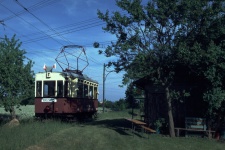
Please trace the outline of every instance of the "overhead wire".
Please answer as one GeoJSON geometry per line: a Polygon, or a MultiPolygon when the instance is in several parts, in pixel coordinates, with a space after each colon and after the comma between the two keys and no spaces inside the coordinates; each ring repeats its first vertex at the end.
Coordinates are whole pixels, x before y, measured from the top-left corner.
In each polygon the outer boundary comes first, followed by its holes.
{"type": "Polygon", "coordinates": [[[59,29],[63,29],[76,26],[79,25],[86,24],[84,23],[89,23],[93,21],[97,21],[95,20],[99,18],[96,18],[98,17],[93,18],[85,20],[78,22],[66,25],[54,28],[57,30],[59,29]]]}
{"type": "Polygon", "coordinates": [[[1,3],[0,4],[0,5],[15,15],[21,19],[28,24],[33,27],[37,30],[41,32],[56,42],[61,45],[64,45],[62,43],[57,40],[53,38],[49,35],[47,34],[43,31],[39,29],[35,26],[33,25],[29,22],[24,19],[18,15],[16,14],[7,7],[1,3]]]}
{"type": "MultiPolygon", "coordinates": [[[[25,50],[26,52],[25,56],[26,55],[29,59],[30,54],[33,55],[35,56],[33,57],[43,58],[43,51],[40,52],[40,50],[36,51],[27,51],[27,49],[25,50]]],[[[53,49],[48,48],[44,45],[41,44],[37,42],[38,43],[34,43],[36,44],[42,46],[40,47],[44,47],[49,50],[45,51],[44,52],[45,57],[46,55],[52,56],[50,55],[52,54],[48,54],[46,53],[51,53],[56,51],[53,49]]],[[[40,64],[37,66],[33,66],[33,70],[35,67],[38,71],[41,67],[42,69],[42,64],[40,64]],[[39,66],[39,68],[37,67],[39,66]]],[[[15,32],[13,33],[19,33],[12,28],[7,25],[4,26],[8,28],[13,31],[15,32]]],[[[50,57],[46,57],[45,58],[47,62],[47,60],[50,61],[54,61],[54,59],[50,57]]],[[[28,38],[27,36],[26,38],[28,38]]],[[[29,47],[28,49],[30,49],[29,47]]]]}
{"type": "MultiPolygon", "coordinates": [[[[56,0],[49,0],[45,1],[47,0],[43,0],[39,2],[34,4],[34,5],[29,6],[28,8],[30,11],[34,11],[40,9],[40,8],[44,8],[45,7],[53,4],[57,2],[56,0]]],[[[17,15],[11,15],[3,19],[2,20],[6,21],[11,19],[15,17],[23,14],[26,13],[26,10],[24,10],[14,13],[17,15]]]]}
{"type": "MultiPolygon", "coordinates": [[[[18,33],[19,32],[15,30],[8,25],[6,24],[3,25],[8,28],[14,32],[14,33],[18,33]]],[[[40,43],[36,42],[35,44],[40,45],[40,46],[45,48],[51,50],[51,49],[44,45],[40,43]]],[[[29,36],[23,35],[22,33],[22,36],[28,39],[30,39],[29,36]]],[[[22,43],[24,44],[23,41],[22,43]]]]}
{"type": "MultiPolygon", "coordinates": [[[[64,29],[67,28],[73,27],[74,29],[74,26],[82,25],[83,27],[83,24],[88,23],[95,21],[96,21],[97,18],[92,18],[94,19],[89,19],[87,20],[74,23],[67,25],[62,26],[54,28],[54,30],[64,29]]],[[[30,35],[34,36],[40,34],[40,32],[34,32],[26,35],[30,36],[28,35],[30,35]]],[[[49,30],[44,31],[47,33],[48,33],[51,31],[49,30]]]]}
{"type": "MultiPolygon", "coordinates": [[[[69,34],[72,33],[83,30],[94,27],[104,25],[105,23],[101,21],[95,20],[99,18],[94,18],[92,19],[91,19],[83,21],[73,24],[71,24],[55,28],[52,28],[51,30],[47,30],[44,32],[48,33],[53,29],[54,30],[65,29],[63,30],[58,32],[58,34],[57,34],[55,33],[51,34],[52,37],[54,37],[58,35],[59,34],[61,35],[69,34]],[[86,23],[88,24],[83,24],[86,23]]],[[[34,38],[31,40],[25,41],[26,43],[35,42],[41,40],[47,39],[49,37],[45,35],[46,36],[41,36],[34,38]]],[[[38,32],[34,33],[28,34],[34,36],[40,34],[40,32],[38,32]]]]}
{"type": "MultiPolygon", "coordinates": [[[[45,57],[47,55],[51,56],[51,54],[46,54],[48,53],[52,52],[51,53],[56,51],[53,49],[47,48],[46,46],[39,43],[34,43],[36,44],[42,46],[40,47],[44,47],[49,50],[45,51],[42,51],[40,53],[40,50],[36,51],[29,51],[25,50],[26,52],[27,57],[29,57],[30,53],[31,55],[35,55],[35,57],[39,57],[42,58],[43,56],[43,52],[44,52],[45,57]]],[[[17,33],[17,31],[16,31],[12,28],[7,25],[5,25],[6,27],[13,31],[15,32],[13,33],[17,33]]],[[[51,57],[46,57],[46,60],[50,60],[51,61],[52,60],[51,57]]],[[[27,36],[26,38],[28,38],[27,36]]]]}
{"type": "MultiPolygon", "coordinates": [[[[92,57],[88,54],[86,52],[86,54],[90,61],[94,63],[100,65],[104,65],[102,63],[92,57]]],[[[43,52],[45,53],[54,52],[56,51],[53,49],[48,48],[45,46],[37,42],[35,43],[41,46],[46,48],[48,50],[43,52]]],[[[30,53],[28,54],[33,54],[39,56],[37,57],[42,57],[37,55],[40,54],[40,50],[33,50],[28,52],[30,53]]],[[[11,29],[12,31],[16,32],[18,31],[16,31],[12,28],[10,28],[7,24],[6,27],[11,29]]],[[[24,37],[29,38],[27,36],[24,37]]]]}
{"type": "MultiPolygon", "coordinates": [[[[56,31],[50,27],[41,20],[34,15],[33,14],[34,17],[44,24],[51,30],[56,31]]],[[[89,58],[93,59],[91,61],[97,64],[98,64],[102,65],[103,64],[99,62],[93,58],[89,56],[89,58]]],[[[63,34],[73,32],[74,30],[75,29],[72,29],[64,31],[65,33],[63,34]]],[[[33,13],[31,13],[27,10],[28,9],[24,7],[24,6],[20,6],[22,7],[31,14],[33,13]]],[[[82,28],[84,29],[89,28],[91,27],[85,27],[87,28],[82,28]]],[[[17,16],[19,16],[15,14],[15,13],[13,14],[17,16]]],[[[74,31],[76,31],[80,30],[78,29],[76,30],[74,31]]],[[[43,33],[42,30],[41,33],[43,33]]],[[[18,2],[17,0],[15,1],[18,2]]],[[[68,25],[67,27],[69,27],[68,25]]]]}
{"type": "MultiPolygon", "coordinates": [[[[93,27],[97,27],[98,26],[103,25],[103,23],[95,22],[93,23],[91,23],[87,25],[83,26],[83,25],[79,27],[74,28],[65,30],[63,31],[58,32],[58,34],[57,34],[55,33],[50,35],[51,37],[55,37],[59,34],[62,35],[68,34],[83,30],[88,29],[93,27]]],[[[32,39],[32,40],[25,41],[25,43],[29,43],[38,41],[47,39],[49,37],[45,35],[43,36],[37,37],[32,39]]]]}
{"type": "Polygon", "coordinates": [[[15,0],[15,2],[30,14],[40,22],[53,32],[66,41],[70,44],[73,43],[67,39],[60,34],[55,30],[52,28],[46,23],[38,17],[35,15],[30,11],[23,5],[17,0],[15,0]]]}
{"type": "MultiPolygon", "coordinates": [[[[87,26],[84,28],[85,27],[81,28],[82,27],[74,29],[73,27],[73,29],[65,30],[60,34],[64,33],[62,34],[67,34],[81,30],[84,30],[88,28],[93,27],[97,26],[98,25],[93,26],[93,23],[92,26],[87,26]]],[[[97,61],[97,60],[90,56],[87,56],[92,59],[90,60],[94,63],[102,65],[103,64],[97,61]]],[[[100,42],[103,44],[104,43],[106,44],[112,41],[104,41],[106,42],[100,42]]],[[[35,51],[33,51],[29,53],[34,53],[35,55],[35,51]]],[[[52,34],[52,35],[56,36],[56,33],[52,34]]],[[[43,33],[43,31],[38,32],[41,33],[39,32],[43,33]]],[[[53,30],[51,28],[48,29],[53,30]]],[[[91,46],[94,44],[90,44],[91,46]]],[[[59,34],[58,32],[57,36],[59,34]]],[[[45,51],[48,52],[50,51],[45,51]]],[[[15,13],[14,15],[16,15],[15,13]]],[[[102,25],[101,23],[100,25],[102,25]]],[[[35,42],[37,42],[36,40],[35,42]]],[[[39,52],[38,50],[37,52],[39,52]]],[[[100,77],[99,75],[98,77],[100,77]]]]}
{"type": "MultiPolygon", "coordinates": [[[[91,59],[95,60],[93,62],[97,63],[95,59],[93,58],[91,59]]],[[[21,7],[22,7],[26,10],[27,9],[22,6],[21,7]]],[[[50,28],[51,30],[53,29],[51,28],[50,28]]],[[[82,21],[85,22],[87,21],[82,21]]],[[[35,42],[37,41],[36,39],[35,42]]],[[[40,20],[39,18],[38,20],[40,20]]],[[[17,0],[17,2],[18,2],[18,1],[17,0]]],[[[42,22],[42,21],[41,20],[41,22],[42,22]]],[[[44,24],[45,24],[45,23],[44,22],[44,24]]],[[[47,24],[47,26],[48,26],[48,25],[47,24]]],[[[89,28],[89,27],[88,26],[88,28],[89,28]]],[[[25,42],[24,41],[24,43],[25,43],[25,42]]]]}

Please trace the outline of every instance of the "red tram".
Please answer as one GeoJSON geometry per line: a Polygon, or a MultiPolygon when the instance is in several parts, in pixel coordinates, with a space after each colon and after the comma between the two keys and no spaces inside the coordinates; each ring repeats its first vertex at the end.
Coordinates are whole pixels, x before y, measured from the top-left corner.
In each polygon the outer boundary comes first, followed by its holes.
{"type": "MultiPolygon", "coordinates": [[[[38,117],[82,117],[86,116],[90,117],[96,114],[98,105],[98,82],[90,78],[82,73],[83,70],[80,71],[77,69],[74,70],[68,69],[68,67],[73,68],[68,65],[66,69],[61,72],[54,72],[51,70],[55,67],[50,67],[44,66],[45,72],[41,72],[36,74],[35,79],[35,116],[38,117]]],[[[62,49],[59,55],[56,60],[60,67],[63,68],[60,64],[59,58],[62,56],[69,56],[65,54],[65,48],[69,48],[66,46],[62,48],[62,49]]],[[[84,54],[86,55],[83,48],[75,45],[69,47],[81,49],[84,54]]],[[[77,64],[79,59],[83,59],[81,53],[80,53],[76,60],[77,64]]],[[[66,61],[71,60],[68,58],[66,58],[66,61]]]]}

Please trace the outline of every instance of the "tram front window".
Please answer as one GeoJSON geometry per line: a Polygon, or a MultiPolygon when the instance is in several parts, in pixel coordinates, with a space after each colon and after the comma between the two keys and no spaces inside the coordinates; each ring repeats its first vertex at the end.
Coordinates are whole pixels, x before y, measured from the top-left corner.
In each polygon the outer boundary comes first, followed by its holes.
{"type": "Polygon", "coordinates": [[[44,97],[55,97],[55,81],[44,81],[44,97]]]}

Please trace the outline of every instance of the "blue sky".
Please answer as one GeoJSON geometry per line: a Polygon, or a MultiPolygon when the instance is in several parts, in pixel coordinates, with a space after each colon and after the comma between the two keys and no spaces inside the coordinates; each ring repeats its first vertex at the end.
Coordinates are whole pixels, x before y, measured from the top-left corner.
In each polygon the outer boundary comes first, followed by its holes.
{"type": "MultiPolygon", "coordinates": [[[[118,10],[121,11],[115,4],[115,0],[16,0],[0,0],[0,21],[3,21],[3,24],[0,24],[0,37],[4,37],[4,35],[11,37],[15,34],[18,39],[23,43],[21,48],[27,50],[27,57],[35,62],[33,69],[35,73],[44,71],[43,68],[43,64],[52,65],[56,63],[55,59],[59,53],[62,46],[74,44],[83,46],[85,48],[89,63],[89,66],[82,72],[95,80],[99,81],[99,100],[102,101],[102,96],[103,64],[108,62],[111,59],[117,59],[115,58],[106,58],[105,56],[97,54],[99,49],[92,48],[93,42],[98,41],[102,50],[113,40],[115,40],[114,36],[108,33],[105,33],[102,29],[105,23],[97,18],[97,8],[103,12],[105,12],[108,8],[109,12],[118,10]]],[[[107,76],[106,83],[106,89],[105,98],[108,100],[114,101],[125,97],[125,89],[118,86],[121,85],[123,73],[117,74],[113,72],[107,76]]],[[[56,71],[61,71],[61,67],[57,66],[56,71]]],[[[109,68],[108,70],[113,70],[113,68],[109,68]]]]}

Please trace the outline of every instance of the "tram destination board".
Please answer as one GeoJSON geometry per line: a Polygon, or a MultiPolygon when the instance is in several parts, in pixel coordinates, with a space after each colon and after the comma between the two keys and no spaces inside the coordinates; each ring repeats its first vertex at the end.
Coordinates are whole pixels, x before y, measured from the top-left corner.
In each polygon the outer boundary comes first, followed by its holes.
{"type": "Polygon", "coordinates": [[[42,98],[42,102],[57,102],[57,99],[53,98],[42,98]]]}

